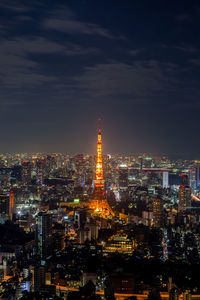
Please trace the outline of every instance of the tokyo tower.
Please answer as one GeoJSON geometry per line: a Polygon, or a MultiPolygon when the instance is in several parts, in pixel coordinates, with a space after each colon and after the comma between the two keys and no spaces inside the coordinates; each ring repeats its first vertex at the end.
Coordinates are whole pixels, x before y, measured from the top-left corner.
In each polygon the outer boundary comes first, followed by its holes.
{"type": "Polygon", "coordinates": [[[106,217],[114,216],[114,213],[110,207],[105,197],[104,184],[103,174],[102,153],[102,145],[101,124],[101,119],[99,119],[98,122],[98,132],[97,149],[96,168],[95,179],[94,181],[95,187],[92,200],[90,204],[90,209],[92,209],[94,214],[98,215],[103,218],[108,218],[106,217]]]}

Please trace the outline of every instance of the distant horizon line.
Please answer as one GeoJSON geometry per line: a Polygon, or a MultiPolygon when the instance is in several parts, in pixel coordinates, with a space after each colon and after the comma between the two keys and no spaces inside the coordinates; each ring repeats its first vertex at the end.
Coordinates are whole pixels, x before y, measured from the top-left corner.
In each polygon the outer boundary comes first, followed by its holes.
{"type": "MultiPolygon", "coordinates": [[[[179,159],[192,160],[196,160],[200,159],[200,155],[194,155],[187,153],[175,153],[171,154],[163,153],[149,153],[145,152],[121,153],[115,153],[109,152],[102,155],[109,155],[113,156],[116,155],[124,157],[129,156],[127,157],[134,156],[140,156],[156,158],[157,157],[166,157],[172,159],[179,159]],[[196,157],[194,158],[191,157],[196,157]]],[[[64,152],[60,152],[54,151],[50,152],[42,151],[32,152],[27,151],[23,152],[0,152],[0,155],[47,155],[69,155],[73,156],[78,155],[90,156],[94,156],[96,155],[95,151],[92,155],[92,153],[78,152],[68,152],[70,153],[64,152]]]]}

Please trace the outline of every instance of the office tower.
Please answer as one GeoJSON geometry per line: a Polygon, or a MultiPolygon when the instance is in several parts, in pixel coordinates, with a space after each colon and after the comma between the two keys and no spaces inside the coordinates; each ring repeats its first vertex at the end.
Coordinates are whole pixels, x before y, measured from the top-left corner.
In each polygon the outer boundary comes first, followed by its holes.
{"type": "Polygon", "coordinates": [[[9,204],[10,200],[8,195],[6,194],[0,194],[0,223],[5,223],[9,218],[9,204]]]}
{"type": "Polygon", "coordinates": [[[85,209],[81,209],[74,212],[74,223],[77,228],[79,228],[83,229],[86,223],[87,219],[87,213],[85,209]]]}
{"type": "Polygon", "coordinates": [[[159,197],[155,197],[153,200],[153,222],[155,227],[162,227],[163,223],[163,200],[159,197]]]}
{"type": "Polygon", "coordinates": [[[47,155],[45,161],[45,177],[47,177],[48,178],[51,174],[52,170],[56,167],[56,163],[55,158],[54,156],[47,155]]]}
{"type": "Polygon", "coordinates": [[[75,161],[76,175],[75,181],[75,185],[78,186],[82,186],[82,188],[85,184],[85,177],[86,175],[84,171],[84,164],[85,162],[83,154],[78,154],[74,157],[75,161]]]}
{"type": "Polygon", "coordinates": [[[43,160],[38,160],[36,163],[36,182],[38,185],[42,185],[44,182],[44,181],[45,165],[43,160]]]}
{"type": "Polygon", "coordinates": [[[36,238],[37,244],[38,253],[42,259],[50,255],[51,254],[52,236],[52,216],[49,214],[45,212],[40,212],[38,215],[37,234],[36,238]]]}
{"type": "Polygon", "coordinates": [[[178,195],[179,201],[178,208],[179,212],[183,212],[186,208],[191,206],[191,187],[182,185],[179,187],[179,191],[178,195]]]}
{"type": "Polygon", "coordinates": [[[91,233],[91,238],[95,240],[99,239],[98,238],[98,232],[99,228],[97,224],[93,223],[88,224],[87,226],[91,233]]]}
{"type": "Polygon", "coordinates": [[[163,174],[162,179],[162,187],[164,188],[168,188],[169,184],[169,173],[167,171],[163,171],[163,172],[162,176],[163,174]]]}
{"type": "Polygon", "coordinates": [[[84,164],[84,158],[83,154],[77,154],[75,157],[75,164],[77,173],[80,174],[82,173],[84,164]]]}
{"type": "Polygon", "coordinates": [[[191,292],[188,288],[188,290],[185,290],[183,293],[183,300],[191,300],[192,296],[191,298],[191,292]]]}
{"type": "Polygon", "coordinates": [[[181,174],[181,185],[188,186],[189,186],[189,180],[188,176],[189,175],[181,174]]]}
{"type": "Polygon", "coordinates": [[[12,222],[14,211],[14,192],[11,190],[9,194],[9,218],[12,222]]]}
{"type": "Polygon", "coordinates": [[[85,229],[81,229],[79,232],[79,242],[82,243],[86,242],[87,240],[90,241],[91,241],[91,232],[89,228],[83,228],[85,229]]]}
{"type": "Polygon", "coordinates": [[[22,164],[22,183],[26,185],[30,184],[31,182],[31,163],[28,161],[23,161],[22,164]]]}
{"type": "Polygon", "coordinates": [[[171,289],[169,295],[169,300],[178,300],[179,298],[179,290],[178,289],[174,287],[174,288],[171,289]]]}
{"type": "Polygon", "coordinates": [[[45,267],[43,266],[34,266],[33,283],[34,288],[34,292],[36,292],[40,291],[40,289],[44,284],[45,286],[45,267]]]}
{"type": "Polygon", "coordinates": [[[200,163],[197,163],[195,166],[195,177],[196,189],[199,185],[200,187],[200,163]]]}
{"type": "Polygon", "coordinates": [[[92,209],[94,213],[98,215],[103,218],[106,218],[110,216],[114,216],[114,214],[107,201],[105,197],[104,184],[103,174],[102,155],[102,146],[101,127],[100,120],[99,118],[98,129],[98,135],[97,148],[96,169],[96,174],[94,182],[95,186],[94,192],[93,194],[93,198],[90,204],[90,209],[92,209]]]}
{"type": "Polygon", "coordinates": [[[138,160],[138,163],[141,171],[143,168],[143,157],[138,157],[139,162],[138,160]]]}
{"type": "Polygon", "coordinates": [[[151,157],[147,157],[143,160],[144,164],[144,167],[147,168],[151,168],[152,166],[152,158],[151,157]]]}
{"type": "Polygon", "coordinates": [[[2,174],[1,176],[0,174],[0,179],[1,187],[6,187],[10,186],[10,175],[8,174],[2,174]]]}
{"type": "Polygon", "coordinates": [[[118,181],[119,189],[124,190],[126,190],[128,187],[128,169],[127,165],[120,165],[119,170],[119,174],[118,181]]]}
{"type": "Polygon", "coordinates": [[[12,170],[11,176],[11,180],[15,182],[19,182],[22,181],[22,166],[19,166],[17,165],[13,167],[12,170]]]}
{"type": "Polygon", "coordinates": [[[181,212],[186,211],[184,210],[188,207],[191,207],[191,186],[190,188],[189,183],[188,176],[186,175],[181,175],[181,184],[179,188],[178,199],[179,197],[178,211],[181,212]]]}
{"type": "Polygon", "coordinates": [[[0,168],[0,183],[1,187],[6,187],[10,186],[11,181],[12,177],[12,173],[13,169],[11,168],[0,168]]]}
{"type": "Polygon", "coordinates": [[[195,190],[196,188],[196,174],[195,169],[191,169],[189,172],[189,184],[192,190],[195,190]]]}

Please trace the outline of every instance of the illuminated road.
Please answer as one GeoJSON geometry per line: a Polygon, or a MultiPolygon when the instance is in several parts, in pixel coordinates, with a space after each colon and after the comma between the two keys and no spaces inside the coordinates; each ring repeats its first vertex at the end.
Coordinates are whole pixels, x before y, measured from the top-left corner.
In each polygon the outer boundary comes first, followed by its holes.
{"type": "Polygon", "coordinates": [[[191,195],[193,199],[193,200],[198,201],[200,201],[200,198],[199,198],[193,194],[191,195]]]}
{"type": "MultiPolygon", "coordinates": [[[[137,300],[146,300],[148,297],[148,293],[147,290],[145,294],[127,294],[115,293],[115,296],[116,300],[124,300],[130,297],[136,296],[137,298],[137,300]]],[[[78,291],[79,289],[68,287],[56,285],[56,289],[62,291],[78,291]]],[[[167,293],[161,293],[161,298],[167,300],[165,299],[169,299],[169,294],[167,293]]],[[[191,295],[192,298],[196,299],[200,299],[200,295],[191,295]]],[[[99,295],[104,295],[104,292],[102,291],[97,291],[96,294],[99,295]]],[[[180,294],[179,299],[183,299],[183,295],[181,295],[180,294]]]]}

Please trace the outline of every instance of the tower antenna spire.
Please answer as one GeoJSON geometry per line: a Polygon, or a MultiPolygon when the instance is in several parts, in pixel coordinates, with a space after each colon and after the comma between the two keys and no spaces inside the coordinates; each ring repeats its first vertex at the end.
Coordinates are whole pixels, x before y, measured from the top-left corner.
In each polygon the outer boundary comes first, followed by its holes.
{"type": "Polygon", "coordinates": [[[101,133],[102,128],[101,124],[102,118],[99,118],[98,121],[98,132],[101,133]]]}

